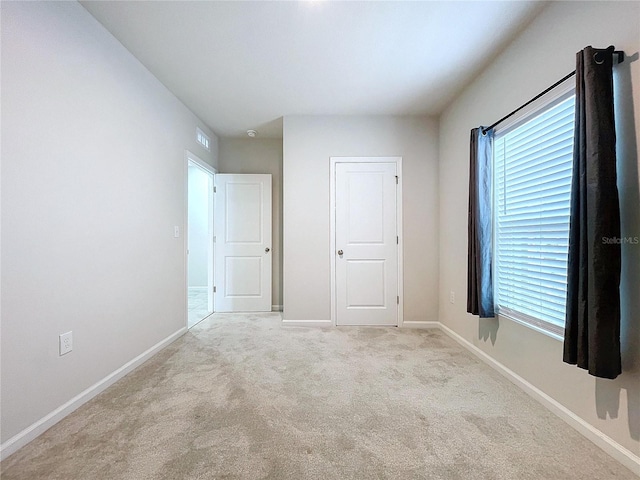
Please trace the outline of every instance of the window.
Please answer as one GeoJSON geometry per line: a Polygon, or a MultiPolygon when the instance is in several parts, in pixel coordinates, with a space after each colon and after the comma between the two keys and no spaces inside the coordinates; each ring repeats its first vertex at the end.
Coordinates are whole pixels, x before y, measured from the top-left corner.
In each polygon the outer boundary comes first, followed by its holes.
{"type": "Polygon", "coordinates": [[[512,126],[496,133],[494,141],[494,190],[495,302],[499,313],[543,331],[563,336],[565,317],[568,244],[575,96],[571,94],[562,97],[512,126]]]}
{"type": "Polygon", "coordinates": [[[203,146],[207,151],[210,151],[210,139],[200,128],[196,128],[196,136],[197,142],[203,146]]]}

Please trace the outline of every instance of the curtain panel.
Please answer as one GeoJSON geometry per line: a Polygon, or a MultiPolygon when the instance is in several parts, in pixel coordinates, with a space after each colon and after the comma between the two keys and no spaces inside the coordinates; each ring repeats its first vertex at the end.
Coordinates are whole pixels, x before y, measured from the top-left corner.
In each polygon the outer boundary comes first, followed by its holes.
{"type": "Polygon", "coordinates": [[[592,376],[613,379],[621,373],[620,337],[620,295],[619,290],[621,270],[620,217],[617,184],[612,72],[614,47],[595,49],[590,46],[577,53],[576,84],[576,107],[569,239],[567,301],[563,361],[589,371],[592,376]]]}
{"type": "Polygon", "coordinates": [[[482,318],[494,317],[494,303],[492,269],[492,160],[493,130],[488,131],[485,135],[482,131],[483,127],[471,129],[470,140],[469,201],[468,216],[468,271],[467,294],[467,312],[482,318]]]}

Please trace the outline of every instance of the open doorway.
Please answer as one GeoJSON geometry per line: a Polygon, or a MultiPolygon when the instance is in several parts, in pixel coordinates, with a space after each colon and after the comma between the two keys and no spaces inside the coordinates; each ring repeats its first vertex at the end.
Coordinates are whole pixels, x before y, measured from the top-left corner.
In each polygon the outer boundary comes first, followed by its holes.
{"type": "Polygon", "coordinates": [[[187,297],[187,326],[190,328],[212,314],[214,310],[213,284],[214,274],[214,198],[213,191],[215,170],[190,152],[187,152],[187,297]]]}

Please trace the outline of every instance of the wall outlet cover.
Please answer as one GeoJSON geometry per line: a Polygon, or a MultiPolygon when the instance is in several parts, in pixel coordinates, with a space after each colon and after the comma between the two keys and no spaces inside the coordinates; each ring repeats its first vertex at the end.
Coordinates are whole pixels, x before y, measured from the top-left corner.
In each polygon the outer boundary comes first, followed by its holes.
{"type": "Polygon", "coordinates": [[[72,335],[72,331],[59,335],[59,355],[61,356],[66,354],[72,351],[73,345],[72,335]]]}

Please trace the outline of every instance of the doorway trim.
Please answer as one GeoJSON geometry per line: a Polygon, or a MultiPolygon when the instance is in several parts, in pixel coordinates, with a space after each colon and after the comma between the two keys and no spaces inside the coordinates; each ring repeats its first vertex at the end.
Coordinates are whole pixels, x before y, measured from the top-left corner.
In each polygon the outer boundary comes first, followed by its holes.
{"type": "MultiPolygon", "coordinates": [[[[188,212],[189,178],[189,163],[195,164],[198,167],[211,174],[213,179],[212,188],[215,183],[215,175],[218,173],[216,168],[208,164],[188,149],[185,149],[185,158],[183,170],[184,182],[183,215],[182,235],[183,239],[183,263],[184,267],[183,276],[183,301],[184,323],[187,329],[189,328],[188,311],[189,313],[188,300],[188,290],[189,286],[188,271],[188,212]]],[[[213,203],[210,215],[210,220],[213,221],[215,202],[215,195],[212,195],[213,203]]],[[[215,256],[214,254],[211,267],[215,279],[215,256]]],[[[215,297],[214,295],[213,310],[215,313],[215,297]]],[[[215,229],[213,233],[215,237],[215,229]]]]}
{"type": "Polygon", "coordinates": [[[330,157],[330,247],[329,251],[330,261],[331,316],[332,325],[337,326],[336,258],[336,164],[341,163],[395,163],[398,180],[396,192],[396,217],[398,237],[398,293],[399,297],[398,310],[398,327],[403,327],[403,305],[404,301],[403,290],[403,228],[402,205],[402,183],[403,179],[402,170],[402,157],[398,156],[390,157],[372,157],[330,157]]]}

